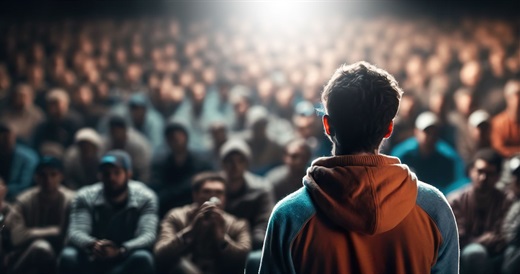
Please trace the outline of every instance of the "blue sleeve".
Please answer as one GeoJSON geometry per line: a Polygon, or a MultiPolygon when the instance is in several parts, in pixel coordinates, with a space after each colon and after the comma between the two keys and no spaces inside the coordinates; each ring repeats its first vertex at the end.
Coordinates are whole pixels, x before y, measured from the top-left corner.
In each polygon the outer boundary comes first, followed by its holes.
{"type": "Polygon", "coordinates": [[[417,199],[417,203],[435,222],[442,236],[442,241],[439,249],[436,264],[431,268],[431,273],[438,273],[459,274],[459,245],[458,232],[455,218],[452,210],[447,201],[441,192],[435,188],[424,183],[419,183],[419,191],[417,199]]]}
{"type": "Polygon", "coordinates": [[[276,205],[270,218],[269,221],[262,251],[262,255],[259,272],[261,274],[296,273],[292,259],[291,245],[301,229],[308,220],[314,215],[315,211],[309,195],[305,189],[301,189],[285,198],[276,205]]]}
{"type": "Polygon", "coordinates": [[[29,188],[32,184],[34,170],[38,163],[38,158],[37,154],[30,149],[25,147],[21,147],[17,145],[15,158],[12,164],[11,171],[11,178],[7,183],[9,190],[8,196],[14,198],[20,193],[29,188]]]}

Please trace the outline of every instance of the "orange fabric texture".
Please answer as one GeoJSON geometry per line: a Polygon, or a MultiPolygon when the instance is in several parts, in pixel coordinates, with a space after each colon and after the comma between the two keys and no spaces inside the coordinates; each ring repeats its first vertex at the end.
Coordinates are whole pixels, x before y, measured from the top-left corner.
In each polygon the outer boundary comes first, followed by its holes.
{"type": "Polygon", "coordinates": [[[520,152],[520,123],[511,118],[511,115],[507,111],[503,111],[493,118],[492,123],[492,129],[491,138],[492,146],[505,157],[511,157],[520,152]]]}
{"type": "Polygon", "coordinates": [[[319,211],[308,220],[292,243],[292,257],[296,273],[429,273],[436,260],[442,239],[441,234],[435,223],[425,211],[416,204],[417,190],[417,179],[412,172],[396,158],[382,155],[364,155],[360,156],[341,156],[317,159],[309,170],[304,183],[319,211]]]}

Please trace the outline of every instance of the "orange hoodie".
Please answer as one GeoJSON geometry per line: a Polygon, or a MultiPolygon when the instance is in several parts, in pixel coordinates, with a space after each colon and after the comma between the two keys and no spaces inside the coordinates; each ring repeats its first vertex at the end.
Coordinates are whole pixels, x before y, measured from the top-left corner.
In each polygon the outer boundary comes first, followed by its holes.
{"type": "Polygon", "coordinates": [[[382,155],[351,155],[320,158],[314,161],[303,181],[304,187],[278,203],[271,216],[264,244],[260,273],[454,273],[458,273],[459,248],[456,224],[451,209],[443,195],[436,189],[419,181],[406,165],[401,164],[398,158],[382,155]]]}

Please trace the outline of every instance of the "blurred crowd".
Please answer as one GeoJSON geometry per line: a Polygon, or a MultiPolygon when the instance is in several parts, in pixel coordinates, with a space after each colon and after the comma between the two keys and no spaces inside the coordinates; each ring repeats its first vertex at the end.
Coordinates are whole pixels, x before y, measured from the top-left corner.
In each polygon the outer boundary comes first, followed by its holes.
{"type": "Polygon", "coordinates": [[[208,19],[186,22],[165,18],[64,20],[3,23],[0,28],[0,194],[2,230],[1,268],[9,273],[49,273],[55,271],[58,257],[60,272],[78,273],[78,266],[102,259],[104,272],[119,273],[161,271],[168,273],[241,273],[247,261],[255,268],[271,210],[276,202],[298,188],[310,162],[317,157],[331,156],[331,145],[321,126],[320,90],[340,64],[366,60],[393,74],[404,91],[393,134],[381,148],[383,153],[397,156],[424,181],[441,189],[452,205],[460,228],[463,273],[492,269],[497,273],[517,273],[520,269],[518,204],[520,200],[520,122],[520,26],[516,20],[465,17],[441,21],[430,18],[403,18],[385,16],[368,19],[325,18],[291,25],[255,22],[236,17],[217,22],[208,19]],[[106,165],[124,170],[130,195],[135,191],[142,197],[117,200],[118,191],[113,190],[114,199],[91,198],[118,179],[106,165]],[[198,221],[201,212],[212,212],[218,215],[207,228],[198,221]],[[199,235],[205,244],[218,240],[215,250],[196,248],[199,235]],[[207,205],[210,197],[218,197],[220,202],[207,205]],[[117,218],[132,224],[121,228],[117,218]],[[208,240],[198,234],[215,236],[208,240]]]}

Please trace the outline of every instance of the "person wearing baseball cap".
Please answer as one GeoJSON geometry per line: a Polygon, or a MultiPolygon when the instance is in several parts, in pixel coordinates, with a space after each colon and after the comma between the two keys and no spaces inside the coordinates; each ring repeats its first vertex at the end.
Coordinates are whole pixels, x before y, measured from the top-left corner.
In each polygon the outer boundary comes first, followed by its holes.
{"type": "Polygon", "coordinates": [[[74,145],[68,148],[64,156],[64,167],[66,180],[65,184],[72,189],[78,189],[84,186],[96,183],[98,179],[97,174],[101,151],[103,145],[101,136],[92,128],[84,128],[76,132],[74,145]]]}
{"type": "Polygon", "coordinates": [[[220,151],[221,166],[223,171],[224,176],[227,180],[227,196],[226,211],[235,216],[241,218],[248,220],[252,232],[253,250],[261,249],[265,235],[267,224],[271,211],[274,206],[274,196],[271,185],[268,181],[248,171],[251,157],[251,151],[247,143],[241,139],[236,138],[232,138],[223,145],[220,151]]]}
{"type": "Polygon", "coordinates": [[[417,175],[422,180],[429,183],[438,188],[445,194],[461,181],[467,182],[465,175],[464,165],[462,160],[455,150],[446,142],[439,138],[439,119],[435,113],[427,111],[422,113],[416,118],[414,136],[396,145],[390,153],[393,156],[400,158],[403,163],[408,165],[417,175]]]}
{"type": "Polygon", "coordinates": [[[132,180],[132,162],[130,156],[123,150],[112,150],[103,155],[99,163],[99,174],[100,182],[80,189],[73,203],[67,240],[69,246],[63,250],[59,263],[60,273],[96,273],[111,270],[111,273],[154,273],[153,257],[150,251],[155,242],[158,222],[158,205],[157,198],[154,192],[141,182],[132,180]]]}
{"type": "Polygon", "coordinates": [[[7,264],[10,273],[55,273],[56,254],[61,250],[66,231],[65,226],[68,215],[68,210],[73,199],[75,193],[62,185],[64,177],[62,163],[59,159],[49,156],[43,156],[35,169],[34,178],[36,186],[30,188],[17,196],[16,202],[12,208],[12,213],[18,221],[14,222],[10,230],[13,248],[7,264]]]}

